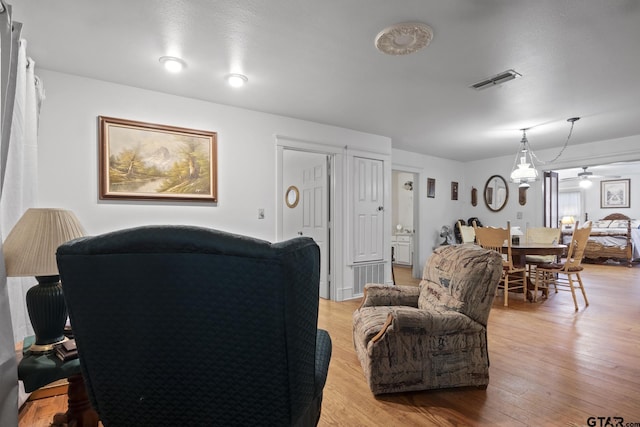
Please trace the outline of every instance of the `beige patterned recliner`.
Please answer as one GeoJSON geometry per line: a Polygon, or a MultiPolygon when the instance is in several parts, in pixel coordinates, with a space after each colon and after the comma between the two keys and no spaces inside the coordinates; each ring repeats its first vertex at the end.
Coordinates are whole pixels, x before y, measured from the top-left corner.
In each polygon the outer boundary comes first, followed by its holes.
{"type": "Polygon", "coordinates": [[[371,390],[375,394],[465,386],[486,387],[489,381],[489,362],[486,331],[487,321],[502,271],[502,258],[498,253],[473,245],[459,245],[438,247],[426,263],[420,287],[367,284],[362,306],[353,313],[353,336],[355,348],[371,390]]]}

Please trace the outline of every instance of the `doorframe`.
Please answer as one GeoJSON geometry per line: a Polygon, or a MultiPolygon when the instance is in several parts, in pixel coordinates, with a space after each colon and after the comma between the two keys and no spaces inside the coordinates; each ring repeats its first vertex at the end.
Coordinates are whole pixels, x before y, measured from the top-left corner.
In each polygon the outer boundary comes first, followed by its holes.
{"type": "MultiPolygon", "coordinates": [[[[345,167],[349,171],[344,173],[347,178],[346,185],[346,208],[345,221],[344,225],[346,233],[344,235],[349,237],[345,241],[344,249],[347,254],[345,258],[346,264],[345,269],[345,273],[353,275],[352,269],[356,264],[353,257],[354,245],[353,217],[354,207],[354,177],[355,169],[353,166],[354,159],[359,157],[374,160],[381,161],[383,165],[383,203],[384,209],[383,224],[383,244],[384,250],[382,262],[384,263],[385,277],[385,283],[392,284],[391,235],[389,231],[384,230],[391,230],[391,216],[388,212],[388,207],[391,206],[391,176],[392,170],[391,155],[384,153],[373,151],[367,151],[359,149],[353,149],[346,147],[345,152],[346,156],[345,167]]],[[[342,295],[344,299],[359,298],[362,294],[354,295],[354,286],[352,277],[345,277],[344,282],[346,286],[342,295]]]]}
{"type": "Polygon", "coordinates": [[[414,233],[412,241],[413,248],[412,263],[412,277],[417,278],[422,278],[422,264],[420,254],[420,206],[421,198],[416,196],[422,194],[420,185],[423,169],[399,164],[392,163],[392,171],[412,173],[414,177],[413,186],[414,197],[413,202],[413,221],[414,233]]]}
{"type": "Polygon", "coordinates": [[[283,202],[284,198],[283,181],[283,171],[284,163],[283,154],[284,150],[291,150],[315,153],[328,156],[330,169],[329,178],[329,195],[328,200],[329,206],[327,219],[329,231],[329,243],[327,247],[329,254],[329,265],[328,278],[330,300],[338,300],[338,289],[342,289],[342,282],[344,263],[344,256],[341,244],[337,244],[337,236],[343,235],[344,226],[343,215],[339,214],[343,209],[343,190],[337,183],[342,182],[344,171],[344,149],[298,138],[279,135],[275,135],[276,155],[276,213],[275,217],[276,225],[276,238],[279,242],[283,237],[283,202]]]}

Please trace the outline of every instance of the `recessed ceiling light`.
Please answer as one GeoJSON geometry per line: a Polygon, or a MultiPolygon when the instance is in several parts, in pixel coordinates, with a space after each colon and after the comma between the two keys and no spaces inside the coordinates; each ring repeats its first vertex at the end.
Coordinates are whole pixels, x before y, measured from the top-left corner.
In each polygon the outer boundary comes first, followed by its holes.
{"type": "Polygon", "coordinates": [[[248,81],[248,78],[241,74],[233,73],[226,76],[226,79],[229,85],[233,87],[241,87],[245,85],[248,81]]]}
{"type": "Polygon", "coordinates": [[[376,36],[375,45],[378,50],[389,55],[403,55],[413,53],[429,45],[433,37],[433,31],[428,25],[421,23],[401,23],[389,27],[383,30],[376,36]]]}
{"type": "Polygon", "coordinates": [[[184,68],[186,68],[186,62],[180,58],[169,56],[163,56],[159,58],[159,62],[164,66],[166,70],[175,73],[180,72],[184,68]]]}

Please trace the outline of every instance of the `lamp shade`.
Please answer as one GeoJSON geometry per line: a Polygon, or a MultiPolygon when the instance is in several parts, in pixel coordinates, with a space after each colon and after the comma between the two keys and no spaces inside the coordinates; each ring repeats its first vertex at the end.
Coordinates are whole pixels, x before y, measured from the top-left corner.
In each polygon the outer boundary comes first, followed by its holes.
{"type": "MultiPolygon", "coordinates": [[[[523,180],[535,181],[538,177],[538,173],[536,169],[529,163],[521,163],[517,165],[517,169],[513,170],[510,176],[511,180],[515,182],[519,182],[523,180]]],[[[524,160],[524,156],[522,159],[524,160]]]]}
{"type": "Polygon", "coordinates": [[[570,225],[575,223],[575,220],[573,216],[568,215],[561,217],[561,224],[566,225],[570,225]]]}
{"type": "Polygon", "coordinates": [[[510,232],[511,236],[523,236],[524,234],[520,228],[519,226],[514,226],[510,227],[510,232]]]}
{"type": "Polygon", "coordinates": [[[510,175],[511,182],[520,184],[520,187],[527,188],[529,187],[529,182],[538,181],[538,172],[534,164],[531,152],[526,135],[526,129],[522,129],[523,133],[523,136],[521,140],[521,146],[518,153],[516,155],[513,169],[510,175]]]}
{"type": "Polygon", "coordinates": [[[55,256],[58,246],[70,240],[85,235],[84,230],[74,213],[68,210],[49,208],[31,208],[26,211],[13,228],[5,240],[3,247],[7,276],[13,277],[30,276],[48,276],[59,275],[55,256]]]}

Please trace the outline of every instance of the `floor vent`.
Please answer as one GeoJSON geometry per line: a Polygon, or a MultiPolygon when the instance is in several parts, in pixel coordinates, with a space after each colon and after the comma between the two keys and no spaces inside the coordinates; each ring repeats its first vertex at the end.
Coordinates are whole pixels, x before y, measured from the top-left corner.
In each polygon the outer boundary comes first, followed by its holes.
{"type": "Polygon", "coordinates": [[[359,264],[353,266],[354,280],[354,295],[358,295],[363,294],[364,287],[366,283],[385,283],[384,273],[385,267],[385,262],[378,262],[376,263],[359,264]]]}

